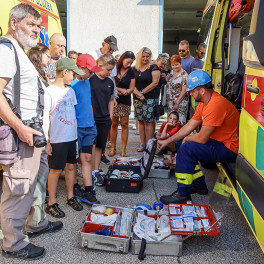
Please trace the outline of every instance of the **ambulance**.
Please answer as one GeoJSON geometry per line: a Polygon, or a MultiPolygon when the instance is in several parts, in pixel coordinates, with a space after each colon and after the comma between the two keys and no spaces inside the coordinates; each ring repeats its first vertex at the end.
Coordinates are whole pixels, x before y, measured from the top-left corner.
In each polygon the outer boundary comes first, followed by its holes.
{"type": "MultiPolygon", "coordinates": [[[[236,106],[240,113],[239,132],[239,152],[236,163],[221,163],[217,164],[221,175],[223,176],[222,187],[217,190],[223,194],[231,192],[246,219],[263,252],[264,250],[264,47],[264,0],[209,0],[204,10],[202,22],[200,30],[199,43],[203,42],[207,43],[207,50],[203,70],[207,71],[212,77],[216,91],[230,100],[236,106]]],[[[195,108],[194,102],[192,107],[195,108]]]]}
{"type": "Polygon", "coordinates": [[[47,46],[50,38],[52,34],[57,33],[62,33],[61,24],[57,7],[55,0],[0,0],[0,36],[5,35],[7,32],[8,27],[9,13],[12,8],[13,7],[18,4],[22,3],[31,4],[34,8],[38,10],[41,15],[42,19],[41,30],[40,35],[39,42],[47,46]]]}

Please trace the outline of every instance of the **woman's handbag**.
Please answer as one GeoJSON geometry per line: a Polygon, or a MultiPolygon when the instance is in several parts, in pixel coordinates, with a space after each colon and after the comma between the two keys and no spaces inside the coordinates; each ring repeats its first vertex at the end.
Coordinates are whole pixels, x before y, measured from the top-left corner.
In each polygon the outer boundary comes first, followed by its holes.
{"type": "Polygon", "coordinates": [[[164,115],[164,108],[162,104],[158,104],[154,106],[154,115],[155,117],[159,117],[163,115],[164,115]]]}
{"type": "Polygon", "coordinates": [[[157,104],[155,104],[154,109],[154,115],[155,117],[159,117],[163,115],[164,115],[164,106],[162,104],[163,95],[162,93],[161,99],[159,102],[159,97],[156,97],[156,90],[155,92],[156,87],[154,90],[155,97],[156,99],[154,100],[158,100],[159,103],[157,104]]]}

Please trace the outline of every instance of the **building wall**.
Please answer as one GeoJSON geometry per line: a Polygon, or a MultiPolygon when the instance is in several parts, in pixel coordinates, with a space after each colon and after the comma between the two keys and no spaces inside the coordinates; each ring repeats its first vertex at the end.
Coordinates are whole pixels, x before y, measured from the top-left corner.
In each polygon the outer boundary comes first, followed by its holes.
{"type": "Polygon", "coordinates": [[[158,54],[159,38],[159,0],[86,0],[68,0],[68,24],[68,49],[73,49],[79,52],[86,53],[92,50],[100,48],[103,40],[109,35],[113,35],[117,38],[119,51],[113,54],[121,54],[127,50],[131,50],[136,54],[140,48],[145,46],[150,48],[152,50],[154,58],[156,58],[158,54]]]}

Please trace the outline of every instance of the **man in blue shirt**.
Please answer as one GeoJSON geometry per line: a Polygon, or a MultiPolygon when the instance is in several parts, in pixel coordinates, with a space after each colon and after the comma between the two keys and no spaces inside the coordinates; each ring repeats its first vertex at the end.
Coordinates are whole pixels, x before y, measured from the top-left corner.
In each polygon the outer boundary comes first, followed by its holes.
{"type": "Polygon", "coordinates": [[[191,71],[198,69],[202,69],[203,67],[204,62],[203,59],[204,58],[206,53],[206,49],[207,47],[205,43],[200,43],[196,50],[196,54],[195,59],[191,64],[191,71]]]}
{"type": "Polygon", "coordinates": [[[78,75],[76,79],[72,82],[71,86],[74,90],[76,95],[77,103],[75,106],[77,122],[78,142],[81,164],[81,170],[83,178],[84,186],[84,191],[77,182],[75,179],[74,192],[75,196],[84,202],[91,204],[100,203],[96,198],[95,193],[93,189],[92,176],[92,150],[95,139],[97,135],[97,132],[93,116],[93,112],[91,100],[91,90],[90,83],[88,78],[92,76],[93,72],[97,73],[103,70],[99,67],[98,67],[96,62],[92,56],[88,54],[81,54],[77,59],[76,65],[86,74],[82,76],[78,75]]]}
{"type": "Polygon", "coordinates": [[[195,60],[194,57],[191,56],[189,48],[189,42],[186,40],[182,40],[179,44],[179,54],[181,58],[182,62],[182,67],[189,75],[191,71],[191,65],[194,60],[195,60]]]}

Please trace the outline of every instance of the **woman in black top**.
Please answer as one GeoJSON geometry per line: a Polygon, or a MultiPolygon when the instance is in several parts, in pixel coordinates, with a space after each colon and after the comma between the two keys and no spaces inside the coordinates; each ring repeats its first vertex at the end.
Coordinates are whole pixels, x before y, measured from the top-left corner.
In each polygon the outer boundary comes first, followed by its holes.
{"type": "Polygon", "coordinates": [[[135,119],[139,121],[139,128],[141,145],[138,150],[139,152],[143,151],[145,147],[148,140],[152,138],[154,133],[154,107],[156,104],[156,100],[155,89],[159,83],[160,78],[161,74],[160,70],[156,64],[151,65],[152,53],[150,49],[145,47],[140,49],[136,57],[136,64],[134,69],[136,81],[136,86],[134,90],[134,107],[135,119]]]}
{"type": "Polygon", "coordinates": [[[115,80],[118,94],[117,105],[114,109],[112,121],[111,132],[111,149],[108,155],[110,156],[114,156],[116,152],[116,147],[117,131],[120,117],[120,124],[121,122],[122,132],[121,137],[122,141],[121,156],[126,158],[126,151],[125,153],[128,137],[128,128],[129,118],[131,107],[131,94],[134,90],[135,86],[135,77],[134,72],[131,67],[131,66],[135,59],[134,53],[130,51],[126,51],[119,59],[117,65],[117,75],[115,76],[115,80]]]}

